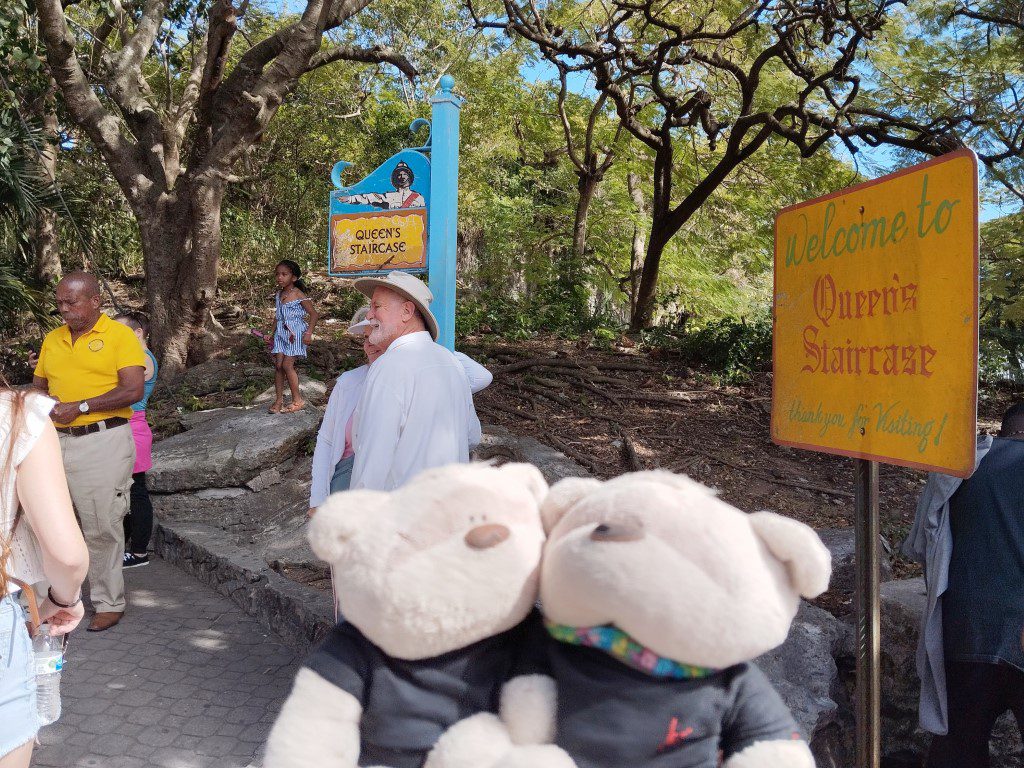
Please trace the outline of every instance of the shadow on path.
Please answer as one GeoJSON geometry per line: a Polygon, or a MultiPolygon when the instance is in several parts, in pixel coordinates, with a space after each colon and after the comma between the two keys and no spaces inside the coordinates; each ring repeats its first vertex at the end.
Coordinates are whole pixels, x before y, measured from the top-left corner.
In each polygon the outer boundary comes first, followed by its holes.
{"type": "Polygon", "coordinates": [[[62,680],[63,714],[57,723],[42,730],[32,764],[33,768],[188,768],[247,768],[259,753],[280,706],[289,691],[301,656],[227,599],[157,558],[148,566],[125,571],[129,610],[119,625],[102,633],[85,632],[86,622],[71,636],[62,680]]]}

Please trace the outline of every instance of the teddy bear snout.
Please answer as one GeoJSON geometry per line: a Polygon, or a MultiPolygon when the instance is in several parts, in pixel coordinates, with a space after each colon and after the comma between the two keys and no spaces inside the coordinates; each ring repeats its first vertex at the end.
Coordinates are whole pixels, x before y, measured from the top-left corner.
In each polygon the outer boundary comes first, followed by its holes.
{"type": "Polygon", "coordinates": [[[641,540],[644,536],[642,524],[618,523],[601,523],[590,533],[590,539],[596,542],[629,542],[641,540]]]}
{"type": "Polygon", "coordinates": [[[509,528],[504,525],[498,524],[487,524],[476,526],[466,533],[465,537],[465,541],[468,546],[474,549],[487,549],[495,546],[507,540],[511,534],[509,528]]]}

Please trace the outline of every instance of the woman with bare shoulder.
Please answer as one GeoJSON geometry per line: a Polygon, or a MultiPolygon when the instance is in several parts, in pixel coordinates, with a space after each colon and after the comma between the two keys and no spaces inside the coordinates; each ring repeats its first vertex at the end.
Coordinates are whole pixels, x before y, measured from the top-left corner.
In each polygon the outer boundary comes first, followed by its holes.
{"type": "Polygon", "coordinates": [[[52,635],[66,634],[76,627],[84,615],[80,589],[88,568],[88,551],[75,517],[65,477],[57,434],[48,416],[55,402],[39,393],[11,390],[0,377],[0,768],[27,768],[39,727],[32,648],[19,596],[22,586],[46,580],[51,585],[38,610],[52,635]]]}

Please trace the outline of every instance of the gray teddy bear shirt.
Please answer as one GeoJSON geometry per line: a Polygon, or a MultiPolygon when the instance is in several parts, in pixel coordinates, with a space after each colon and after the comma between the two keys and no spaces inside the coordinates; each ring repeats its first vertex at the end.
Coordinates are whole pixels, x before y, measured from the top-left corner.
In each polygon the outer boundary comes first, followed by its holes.
{"type": "Polygon", "coordinates": [[[627,666],[602,650],[549,640],[545,673],[553,675],[559,691],[556,744],[570,754],[580,768],[717,768],[720,749],[725,760],[759,740],[800,740],[798,728],[785,704],[758,667],[750,662],[736,665],[700,678],[680,679],[653,676],[627,666]]]}
{"type": "Polygon", "coordinates": [[[535,611],[522,623],[503,633],[454,651],[430,658],[410,661],[389,657],[350,623],[343,622],[334,627],[321,646],[304,665],[355,698],[362,704],[360,766],[385,765],[395,768],[420,768],[437,740],[452,724],[479,712],[496,712],[502,684],[512,676],[529,627],[541,624],[535,611]]]}

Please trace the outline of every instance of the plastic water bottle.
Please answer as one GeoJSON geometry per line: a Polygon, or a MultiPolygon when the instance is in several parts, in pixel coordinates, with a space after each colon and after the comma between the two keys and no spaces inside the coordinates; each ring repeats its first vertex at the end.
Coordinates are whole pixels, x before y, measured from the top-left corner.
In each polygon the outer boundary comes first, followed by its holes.
{"type": "Polygon", "coordinates": [[[42,624],[32,642],[35,661],[38,717],[41,725],[47,725],[56,721],[61,713],[60,681],[63,664],[63,636],[49,636],[49,624],[42,624]]]}

